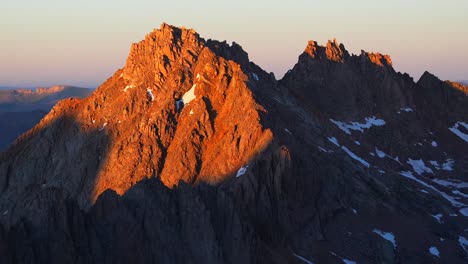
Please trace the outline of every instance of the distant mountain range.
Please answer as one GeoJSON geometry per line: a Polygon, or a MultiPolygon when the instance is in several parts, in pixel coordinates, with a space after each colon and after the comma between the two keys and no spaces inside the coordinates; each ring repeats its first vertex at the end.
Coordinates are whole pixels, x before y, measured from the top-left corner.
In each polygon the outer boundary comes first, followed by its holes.
{"type": "MultiPolygon", "coordinates": [[[[468,254],[468,86],[443,81],[426,71],[418,81],[394,69],[390,56],[373,52],[349,53],[343,44],[331,40],[324,46],[310,40],[292,69],[280,80],[256,65],[239,45],[202,38],[195,30],[164,25],[150,33],[141,42],[133,44],[124,68],[119,69],[87,98],[62,100],[33,128],[19,137],[0,157],[0,263],[165,263],[169,264],[202,263],[434,263],[467,264],[468,254]]],[[[32,102],[50,106],[59,96],[42,97],[46,90],[16,92],[5,96],[16,108],[32,102]]],[[[58,94],[70,94],[58,89],[58,94]]]]}
{"type": "Polygon", "coordinates": [[[12,142],[21,134],[30,129],[39,122],[40,119],[45,116],[58,101],[66,98],[75,97],[81,98],[85,97],[91,93],[92,89],[70,86],[59,85],[46,88],[26,89],[12,89],[0,90],[0,151],[12,142]]]}

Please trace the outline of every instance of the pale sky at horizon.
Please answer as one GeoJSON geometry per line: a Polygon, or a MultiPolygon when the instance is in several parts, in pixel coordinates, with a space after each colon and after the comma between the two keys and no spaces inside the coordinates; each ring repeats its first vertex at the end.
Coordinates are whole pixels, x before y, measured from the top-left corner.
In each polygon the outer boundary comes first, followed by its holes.
{"type": "Polygon", "coordinates": [[[0,12],[0,86],[30,87],[66,84],[88,87],[97,87],[124,65],[131,43],[141,41],[147,33],[160,26],[161,22],[195,29],[202,37],[239,43],[249,54],[250,59],[267,71],[273,71],[278,79],[297,62],[298,57],[312,38],[322,44],[334,38],[343,43],[350,52],[359,54],[360,50],[375,51],[391,55],[396,70],[409,73],[416,81],[426,69],[444,80],[468,80],[468,0],[389,1],[361,0],[322,1],[308,0],[285,1],[263,0],[213,1],[201,0],[195,1],[103,0],[99,1],[83,0],[2,0],[0,12]]]}

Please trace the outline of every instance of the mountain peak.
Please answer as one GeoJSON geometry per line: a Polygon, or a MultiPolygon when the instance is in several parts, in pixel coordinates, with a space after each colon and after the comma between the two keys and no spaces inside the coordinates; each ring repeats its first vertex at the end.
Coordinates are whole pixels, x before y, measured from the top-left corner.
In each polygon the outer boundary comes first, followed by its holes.
{"type": "Polygon", "coordinates": [[[349,57],[349,53],[345,48],[343,44],[339,44],[335,38],[333,41],[329,40],[325,46],[319,46],[317,42],[312,40],[308,42],[308,44],[304,52],[312,58],[321,60],[325,59],[337,62],[342,62],[349,57]]]}
{"type": "Polygon", "coordinates": [[[383,67],[386,66],[392,66],[392,61],[390,56],[389,55],[385,55],[377,52],[366,52],[363,50],[361,50],[361,57],[367,58],[369,61],[375,65],[383,67]]]}
{"type": "Polygon", "coordinates": [[[317,41],[310,40],[304,52],[307,56],[313,59],[322,60],[327,60],[335,62],[344,62],[352,57],[356,57],[361,58],[370,62],[375,65],[382,67],[387,66],[392,66],[392,61],[390,56],[379,53],[369,52],[362,50],[360,56],[352,55],[348,52],[343,44],[338,42],[335,38],[334,40],[329,40],[325,46],[318,45],[317,41]]]}

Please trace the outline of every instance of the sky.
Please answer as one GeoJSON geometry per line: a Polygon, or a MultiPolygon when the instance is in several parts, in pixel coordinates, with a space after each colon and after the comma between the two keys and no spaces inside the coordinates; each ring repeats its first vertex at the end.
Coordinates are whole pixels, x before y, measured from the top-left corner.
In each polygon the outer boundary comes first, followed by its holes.
{"type": "Polygon", "coordinates": [[[31,87],[65,84],[87,87],[97,87],[124,65],[131,43],[137,42],[163,22],[195,29],[202,37],[239,43],[249,54],[249,58],[268,72],[274,72],[277,78],[281,78],[288,69],[292,68],[310,39],[325,45],[327,40],[336,38],[352,53],[359,54],[361,50],[379,52],[391,55],[394,67],[397,71],[409,73],[416,81],[426,69],[444,80],[468,80],[468,0],[398,0],[386,1],[364,0],[338,0],[330,1],[302,0],[278,1],[274,0],[198,1],[101,0],[97,1],[85,0],[2,0],[0,11],[0,86],[31,87]]]}

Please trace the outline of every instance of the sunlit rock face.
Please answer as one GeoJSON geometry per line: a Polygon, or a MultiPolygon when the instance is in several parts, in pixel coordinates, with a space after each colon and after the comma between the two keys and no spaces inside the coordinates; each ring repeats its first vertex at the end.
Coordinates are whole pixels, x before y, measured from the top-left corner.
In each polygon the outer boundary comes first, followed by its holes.
{"type": "Polygon", "coordinates": [[[53,263],[337,263],[354,261],[358,263],[464,263],[466,259],[467,170],[465,136],[467,120],[465,87],[442,82],[431,75],[424,75],[417,84],[408,75],[395,72],[389,56],[364,51],[359,55],[351,54],[335,40],[322,46],[311,40],[294,67],[279,81],[253,63],[239,45],[203,39],[194,30],[163,25],[132,46],[126,64],[87,98],[62,100],[36,127],[21,137],[0,159],[0,258],[6,262],[53,263]]]}

